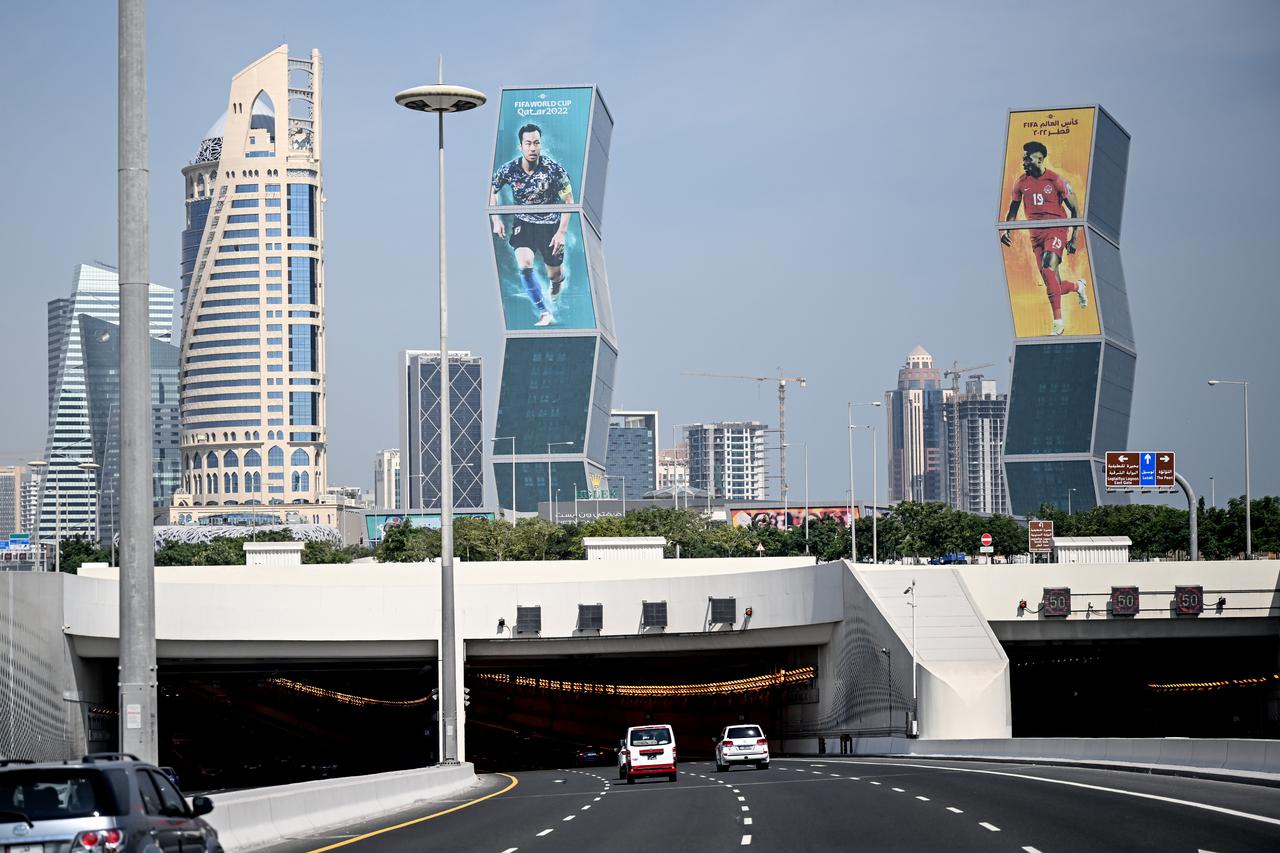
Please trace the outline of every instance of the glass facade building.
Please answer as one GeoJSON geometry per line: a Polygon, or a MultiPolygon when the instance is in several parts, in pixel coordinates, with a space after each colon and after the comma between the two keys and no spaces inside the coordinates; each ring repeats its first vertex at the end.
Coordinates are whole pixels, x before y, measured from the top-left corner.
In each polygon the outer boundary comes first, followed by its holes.
{"type": "Polygon", "coordinates": [[[995,381],[972,375],[966,380],[965,389],[953,403],[955,438],[951,446],[954,454],[952,465],[954,507],[967,512],[1009,515],[1009,510],[1002,458],[1005,434],[1007,395],[997,394],[995,381]]]}
{"type": "MultiPolygon", "coordinates": [[[[405,351],[401,353],[399,368],[400,399],[400,448],[394,474],[403,485],[404,510],[439,510],[441,493],[441,440],[440,417],[441,359],[438,351],[405,351]]],[[[453,487],[454,507],[461,509],[481,508],[484,503],[483,361],[466,351],[449,353],[449,368],[453,487]]],[[[390,462],[380,455],[378,465],[382,472],[382,488],[385,494],[390,462]]]]}
{"type": "Polygon", "coordinates": [[[1106,451],[1127,449],[1137,356],[1119,245],[1130,141],[1128,133],[1100,106],[1045,111],[1013,111],[1010,115],[1005,184],[1030,182],[1033,194],[1019,196],[1017,187],[1003,203],[1014,201],[1010,214],[1023,207],[1025,219],[1004,213],[996,225],[1017,245],[1032,245],[1041,278],[1032,282],[1042,295],[1054,279],[1043,271],[1054,264],[1064,294],[1061,305],[1054,303],[1054,321],[1037,328],[1026,319],[1027,304],[1038,311],[1045,298],[1030,304],[1018,297],[1019,281],[1006,251],[1006,275],[1017,334],[1008,404],[1003,456],[1011,513],[1032,516],[1045,504],[1084,512],[1101,502],[1124,502],[1128,496],[1105,491],[1104,462],[1106,451]],[[1031,209],[1051,186],[1066,200],[1060,209],[1035,214],[1031,209]],[[1048,170],[1034,177],[1015,162],[1044,152],[1048,170]],[[1053,255],[1054,236],[1069,243],[1053,255]],[[1096,325],[1084,323],[1096,314],[1096,325]]]}
{"type": "Polygon", "coordinates": [[[607,466],[610,412],[618,350],[602,244],[604,196],[613,119],[595,87],[502,89],[487,221],[491,233],[505,338],[495,435],[516,437],[493,442],[493,470],[499,506],[521,512],[537,511],[539,503],[573,499],[604,480],[607,466]]]}
{"type": "MultiPolygon", "coordinates": [[[[48,429],[44,459],[49,464],[40,483],[37,524],[41,540],[52,541],[60,530],[63,537],[79,534],[93,538],[97,532],[101,499],[96,472],[78,467],[83,464],[97,462],[90,408],[86,355],[83,347],[82,322],[87,319],[114,325],[119,323],[119,284],[117,271],[95,264],[80,264],[74,273],[74,291],[68,298],[51,300],[48,305],[48,429]]],[[[149,333],[154,343],[171,341],[175,312],[175,291],[153,284],[149,286],[149,333]]]]}
{"type": "Polygon", "coordinates": [[[635,498],[657,489],[658,420],[657,411],[639,412],[614,410],[611,414],[608,438],[607,461],[607,479],[610,492],[635,498]]]}
{"type": "Polygon", "coordinates": [[[683,427],[688,451],[688,487],[709,494],[713,499],[734,500],[765,500],[766,493],[765,424],[752,422],[726,422],[690,424],[683,427]]]}
{"type": "Polygon", "coordinates": [[[327,479],[324,332],[324,249],[321,111],[322,67],[318,51],[291,57],[283,44],[234,76],[227,110],[204,136],[195,159],[185,168],[186,220],[181,239],[182,343],[180,358],[181,483],[171,516],[185,524],[227,506],[325,503],[327,479]]]}
{"type": "Polygon", "coordinates": [[[943,389],[940,370],[934,366],[933,357],[921,346],[917,346],[907,356],[906,364],[899,370],[897,388],[885,394],[888,453],[888,497],[890,501],[947,501],[949,494],[948,478],[946,405],[950,392],[943,389]]]}

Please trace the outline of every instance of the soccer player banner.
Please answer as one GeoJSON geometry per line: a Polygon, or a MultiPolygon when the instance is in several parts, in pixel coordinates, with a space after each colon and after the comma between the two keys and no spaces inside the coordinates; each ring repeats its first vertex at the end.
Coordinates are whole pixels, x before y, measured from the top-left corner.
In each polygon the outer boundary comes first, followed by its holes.
{"type": "Polygon", "coordinates": [[[503,90],[489,205],[534,205],[579,204],[592,104],[592,88],[582,87],[562,89],[511,89],[503,90]]]}
{"type": "Polygon", "coordinates": [[[505,327],[509,331],[538,330],[591,329],[597,326],[582,228],[582,216],[578,213],[558,212],[549,214],[517,213],[491,215],[494,222],[493,242],[505,327]]]}
{"type": "Polygon", "coordinates": [[[1018,111],[1010,113],[998,216],[999,220],[1019,220],[1084,218],[1096,111],[1093,107],[1062,110],[1018,111]],[[1056,176],[1075,195],[1074,212],[1054,196],[1059,193],[1038,191],[1044,198],[1038,206],[1034,196],[1020,199],[1019,211],[1013,216],[1008,215],[1015,188],[1037,192],[1032,182],[1041,177],[1047,178],[1043,183],[1052,185],[1056,176]]]}
{"type": "Polygon", "coordinates": [[[1016,338],[1098,336],[1101,332],[1085,228],[1049,227],[1006,231],[1009,243],[1002,246],[1005,273],[1016,338]]]}

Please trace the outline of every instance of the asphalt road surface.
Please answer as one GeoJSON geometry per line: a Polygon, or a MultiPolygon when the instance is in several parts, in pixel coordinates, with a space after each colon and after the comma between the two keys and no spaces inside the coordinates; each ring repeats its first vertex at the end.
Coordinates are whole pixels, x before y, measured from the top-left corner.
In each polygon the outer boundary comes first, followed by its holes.
{"type": "Polygon", "coordinates": [[[678,783],[658,779],[619,784],[613,767],[489,774],[463,796],[312,838],[287,840],[269,849],[274,853],[339,850],[348,853],[396,851],[456,851],[460,853],[627,853],[638,850],[715,852],[749,847],[771,851],[1018,851],[1046,853],[1101,851],[1280,851],[1280,789],[1235,783],[1090,769],[1021,764],[827,757],[774,760],[770,771],[739,768],[721,773],[709,762],[682,763],[678,783]]]}

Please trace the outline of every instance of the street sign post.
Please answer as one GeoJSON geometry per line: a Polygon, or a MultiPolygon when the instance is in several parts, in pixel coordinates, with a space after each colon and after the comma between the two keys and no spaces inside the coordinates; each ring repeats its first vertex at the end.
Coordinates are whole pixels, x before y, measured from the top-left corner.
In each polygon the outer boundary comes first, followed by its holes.
{"type": "Polygon", "coordinates": [[[1028,550],[1032,553],[1051,553],[1053,544],[1054,524],[1053,520],[1029,520],[1028,525],[1028,550]]]}
{"type": "Polygon", "coordinates": [[[1105,485],[1108,490],[1166,489],[1176,488],[1176,453],[1169,451],[1108,451],[1105,455],[1105,485]]]}

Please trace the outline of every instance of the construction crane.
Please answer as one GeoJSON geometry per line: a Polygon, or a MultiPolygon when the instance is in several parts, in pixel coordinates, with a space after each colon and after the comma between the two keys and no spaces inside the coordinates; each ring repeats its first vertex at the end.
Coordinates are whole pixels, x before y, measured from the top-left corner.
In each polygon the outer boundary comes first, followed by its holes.
{"type": "Polygon", "coordinates": [[[984,363],[960,368],[957,361],[953,361],[952,369],[943,371],[943,375],[951,378],[951,388],[952,392],[950,414],[950,426],[948,430],[947,452],[948,486],[953,505],[960,506],[960,485],[957,481],[960,474],[959,467],[959,446],[960,442],[959,425],[959,379],[964,374],[977,369],[993,366],[995,363],[984,363]]]}
{"type": "Polygon", "coordinates": [[[732,379],[740,379],[761,382],[776,381],[778,390],[779,418],[778,428],[779,436],[779,472],[783,501],[786,502],[789,492],[786,470],[785,411],[786,387],[787,383],[798,383],[800,387],[805,387],[808,381],[803,377],[788,377],[783,374],[782,368],[778,368],[778,376],[757,376],[724,374],[701,372],[684,372],[685,375],[732,379]]]}

